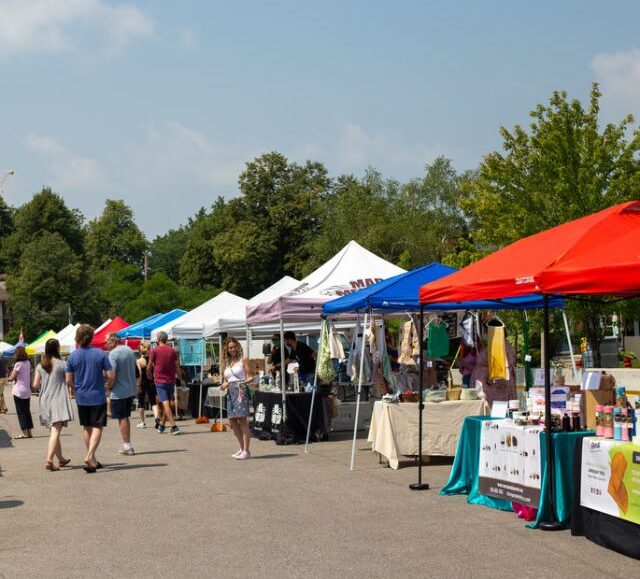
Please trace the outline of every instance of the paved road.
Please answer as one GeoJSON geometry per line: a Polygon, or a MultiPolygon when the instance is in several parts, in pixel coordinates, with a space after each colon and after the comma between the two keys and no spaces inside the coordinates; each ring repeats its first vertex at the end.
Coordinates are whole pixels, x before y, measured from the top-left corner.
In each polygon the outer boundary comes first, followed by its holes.
{"type": "Polygon", "coordinates": [[[48,432],[38,427],[32,440],[10,440],[8,435],[18,431],[15,413],[0,418],[0,578],[177,577],[321,577],[536,578],[544,577],[621,578],[638,577],[640,563],[563,532],[549,534],[528,529],[514,515],[466,504],[464,497],[441,497],[436,492],[448,478],[450,462],[426,466],[426,475],[434,490],[415,493],[406,488],[416,477],[416,468],[409,467],[396,471],[381,467],[361,439],[358,443],[358,471],[348,471],[350,441],[344,440],[313,445],[311,455],[304,455],[302,446],[277,447],[274,443],[254,441],[254,459],[240,463],[229,457],[237,449],[231,433],[211,433],[190,421],[182,424],[183,436],[160,435],[152,429],[133,431],[136,457],[118,457],[118,434],[113,422],[106,429],[99,458],[106,467],[90,476],[80,468],[83,446],[77,421],[63,433],[64,453],[73,459],[72,468],[52,473],[42,468],[48,432]]]}

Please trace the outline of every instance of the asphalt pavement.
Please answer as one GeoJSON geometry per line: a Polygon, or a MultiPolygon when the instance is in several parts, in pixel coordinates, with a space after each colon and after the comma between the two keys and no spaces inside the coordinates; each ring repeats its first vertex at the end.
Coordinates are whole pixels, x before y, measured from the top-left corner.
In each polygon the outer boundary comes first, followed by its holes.
{"type": "MultiPolygon", "coordinates": [[[[640,563],[565,532],[548,533],[529,529],[514,514],[466,504],[464,496],[444,497],[437,494],[449,475],[452,461],[439,459],[423,469],[431,490],[414,492],[407,486],[417,478],[417,469],[411,465],[396,471],[383,467],[369,449],[364,435],[357,443],[357,471],[349,471],[351,441],[345,435],[313,446],[307,456],[303,446],[277,446],[273,442],[252,440],[254,459],[236,462],[230,455],[238,448],[231,432],[215,433],[191,420],[180,423],[183,435],[158,434],[153,428],[132,431],[135,457],[118,456],[119,434],[114,421],[107,426],[98,456],[105,468],[88,475],[81,468],[84,451],[80,426],[74,421],[62,436],[63,452],[72,459],[71,467],[57,472],[44,471],[48,430],[36,426],[34,439],[13,440],[9,437],[19,432],[14,410],[0,418],[0,577],[26,579],[31,577],[68,578],[119,577],[125,578],[204,577],[344,577],[515,578],[566,577],[624,579],[638,576],[640,563]]],[[[37,423],[37,398],[32,399],[33,421],[37,423]]]]}

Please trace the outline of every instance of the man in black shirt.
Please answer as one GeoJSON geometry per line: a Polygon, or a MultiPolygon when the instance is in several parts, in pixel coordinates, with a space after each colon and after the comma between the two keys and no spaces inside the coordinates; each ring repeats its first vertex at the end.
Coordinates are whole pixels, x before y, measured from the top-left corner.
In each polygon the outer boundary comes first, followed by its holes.
{"type": "Polygon", "coordinates": [[[313,381],[314,377],[316,361],[316,352],[306,344],[297,340],[294,332],[288,331],[284,333],[284,338],[285,344],[290,348],[290,356],[293,360],[297,361],[299,365],[298,374],[300,381],[303,384],[313,381]]]}

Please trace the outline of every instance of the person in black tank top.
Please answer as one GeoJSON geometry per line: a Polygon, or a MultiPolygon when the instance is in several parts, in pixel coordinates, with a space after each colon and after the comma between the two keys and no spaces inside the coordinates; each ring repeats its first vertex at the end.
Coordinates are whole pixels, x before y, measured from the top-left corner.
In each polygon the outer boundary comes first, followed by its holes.
{"type": "Polygon", "coordinates": [[[147,401],[152,410],[155,421],[155,427],[157,430],[159,423],[159,419],[156,388],[153,380],[147,376],[147,368],[149,364],[149,343],[142,341],[139,347],[140,358],[137,360],[136,369],[138,396],[138,410],[140,418],[137,428],[146,428],[145,417],[145,412],[147,401]]]}

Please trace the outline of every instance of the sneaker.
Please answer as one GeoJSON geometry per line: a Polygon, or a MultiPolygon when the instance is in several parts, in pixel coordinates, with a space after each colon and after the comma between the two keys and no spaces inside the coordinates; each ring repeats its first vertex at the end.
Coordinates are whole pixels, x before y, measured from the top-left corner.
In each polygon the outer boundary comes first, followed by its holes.
{"type": "Polygon", "coordinates": [[[241,453],[243,452],[241,448],[240,450],[230,456],[233,458],[238,458],[241,453]]]}
{"type": "Polygon", "coordinates": [[[164,433],[165,429],[165,425],[159,424],[157,428],[158,433],[164,433]]]}
{"type": "Polygon", "coordinates": [[[140,429],[144,429],[148,427],[147,426],[145,422],[139,422],[136,427],[140,429]]]}
{"type": "Polygon", "coordinates": [[[180,435],[181,433],[181,432],[178,426],[173,426],[171,429],[171,434],[174,435],[180,435]]]}
{"type": "Polygon", "coordinates": [[[158,430],[160,425],[160,421],[157,417],[155,420],[155,429],[158,430]]]}
{"type": "Polygon", "coordinates": [[[126,449],[122,446],[118,451],[119,456],[120,455],[127,456],[133,456],[135,455],[135,451],[133,447],[126,449]]]}
{"type": "Polygon", "coordinates": [[[240,454],[235,457],[238,460],[246,460],[251,458],[251,453],[248,451],[242,451],[240,454]]]}

